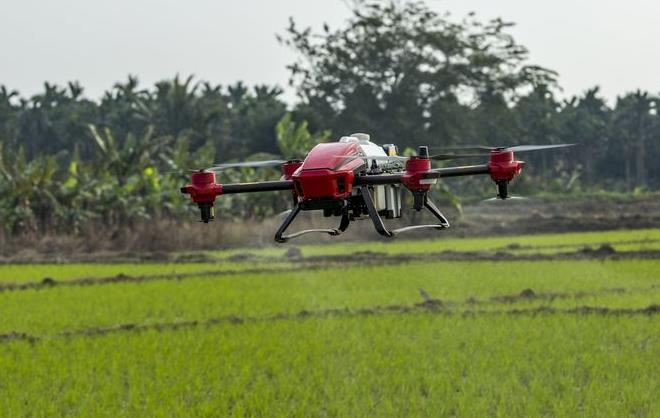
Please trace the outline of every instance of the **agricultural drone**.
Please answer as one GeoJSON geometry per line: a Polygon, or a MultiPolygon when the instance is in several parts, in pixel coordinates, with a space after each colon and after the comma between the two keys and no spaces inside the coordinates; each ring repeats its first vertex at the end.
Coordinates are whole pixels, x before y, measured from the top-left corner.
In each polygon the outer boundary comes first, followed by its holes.
{"type": "Polygon", "coordinates": [[[207,223],[214,219],[213,205],[217,196],[229,194],[274,191],[291,191],[293,207],[275,234],[275,240],[281,243],[302,235],[315,232],[337,236],[346,230],[352,220],[370,218],[378,233],[386,237],[393,237],[404,232],[425,228],[440,230],[449,228],[449,222],[427,195],[429,191],[439,178],[479,175],[489,175],[497,186],[497,199],[508,199],[508,183],[521,172],[524,162],[514,159],[514,152],[520,152],[565,147],[574,144],[544,145],[527,145],[508,147],[471,146],[451,148],[454,150],[473,151],[468,154],[452,153],[429,155],[428,146],[419,146],[416,156],[406,157],[398,155],[397,147],[392,144],[380,146],[371,142],[369,135],[360,133],[340,138],[338,142],[317,144],[308,154],[304,160],[274,160],[223,164],[192,172],[190,184],[181,188],[181,192],[189,195],[199,208],[202,222],[207,223]],[[231,168],[281,166],[282,175],[281,180],[249,183],[216,184],[216,172],[231,168]],[[400,218],[402,206],[401,189],[407,189],[412,193],[414,210],[419,211],[425,208],[438,220],[435,224],[415,225],[389,230],[382,219],[400,218]],[[340,217],[338,228],[304,230],[286,235],[285,233],[300,211],[321,210],[325,217],[340,217]],[[489,156],[488,164],[440,168],[431,168],[431,160],[448,160],[482,156],[489,156]]]}

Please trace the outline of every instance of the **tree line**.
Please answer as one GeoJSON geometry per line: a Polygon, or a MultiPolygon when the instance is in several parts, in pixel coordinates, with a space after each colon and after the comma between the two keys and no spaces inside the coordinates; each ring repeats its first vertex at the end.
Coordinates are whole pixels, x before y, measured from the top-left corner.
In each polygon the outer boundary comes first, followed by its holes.
{"type": "MultiPolygon", "coordinates": [[[[313,144],[355,132],[369,132],[376,143],[396,143],[402,148],[426,145],[437,147],[471,144],[496,145],[578,143],[579,147],[552,153],[523,155],[531,163],[521,187],[566,193],[588,190],[656,190],[660,185],[660,120],[657,94],[640,91],[625,93],[609,104],[595,86],[570,99],[559,100],[556,72],[529,63],[528,51],[508,34],[509,23],[499,19],[483,22],[471,14],[460,20],[432,11],[423,2],[357,2],[346,25],[335,30],[325,25],[319,32],[292,22],[278,38],[282,44],[294,50],[299,58],[289,66],[292,86],[297,90],[297,102],[287,105],[278,86],[217,85],[178,76],[145,88],[134,75],[112,86],[100,100],[89,100],[77,81],[62,87],[46,83],[42,92],[28,98],[0,85],[0,214],[6,234],[41,231],[73,232],[95,223],[123,226],[156,216],[192,216],[192,206],[177,193],[189,170],[227,161],[270,157],[301,158],[313,144]]],[[[287,198],[266,196],[220,198],[220,208],[244,217],[266,216],[286,207],[287,198]]],[[[276,177],[274,170],[240,169],[222,174],[224,181],[256,180],[276,177]]]]}

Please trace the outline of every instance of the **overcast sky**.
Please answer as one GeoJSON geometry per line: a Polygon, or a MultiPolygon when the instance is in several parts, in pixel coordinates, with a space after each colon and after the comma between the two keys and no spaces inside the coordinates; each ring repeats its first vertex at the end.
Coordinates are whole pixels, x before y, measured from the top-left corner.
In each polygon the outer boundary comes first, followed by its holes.
{"type": "MultiPolygon", "coordinates": [[[[40,91],[44,81],[63,83],[69,80],[79,80],[85,88],[88,97],[97,98],[116,81],[125,79],[128,73],[137,75],[145,85],[177,74],[195,74],[198,78],[224,84],[242,80],[249,84],[259,83],[278,84],[287,88],[288,71],[284,67],[293,60],[293,53],[276,42],[274,34],[283,32],[291,15],[299,22],[319,28],[324,21],[335,27],[342,24],[350,13],[342,0],[178,0],[1,0],[0,41],[0,83],[27,95],[40,91]]],[[[591,86],[600,85],[605,96],[611,101],[619,94],[639,88],[660,93],[660,0],[557,0],[553,1],[513,0],[427,0],[433,9],[450,11],[457,19],[472,10],[484,19],[500,16],[518,24],[511,31],[518,41],[531,50],[531,61],[558,71],[565,96],[576,94],[591,86]]]]}

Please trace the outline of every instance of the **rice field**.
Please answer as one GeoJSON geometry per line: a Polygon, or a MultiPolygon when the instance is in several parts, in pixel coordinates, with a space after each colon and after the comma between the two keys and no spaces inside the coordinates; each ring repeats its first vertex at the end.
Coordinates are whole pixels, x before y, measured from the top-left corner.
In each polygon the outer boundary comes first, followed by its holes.
{"type": "Polygon", "coordinates": [[[0,416],[476,416],[617,416],[654,417],[660,410],[660,260],[660,230],[426,241],[404,241],[301,246],[295,257],[285,255],[290,246],[206,253],[205,262],[28,264],[0,264],[0,416]],[[357,261],[335,256],[365,251],[357,261]],[[446,256],[461,251],[461,260],[446,256]]]}

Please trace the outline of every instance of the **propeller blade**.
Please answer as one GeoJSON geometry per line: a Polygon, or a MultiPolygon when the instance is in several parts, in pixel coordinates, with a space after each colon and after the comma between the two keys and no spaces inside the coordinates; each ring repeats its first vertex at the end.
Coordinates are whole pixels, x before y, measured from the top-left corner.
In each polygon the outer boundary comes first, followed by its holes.
{"type": "Polygon", "coordinates": [[[433,149],[454,150],[485,150],[490,151],[499,150],[504,151],[523,152],[547,149],[560,148],[574,146],[577,144],[571,143],[569,144],[538,145],[522,145],[505,147],[478,145],[455,146],[447,147],[435,148],[433,149]]]}
{"type": "Polygon", "coordinates": [[[497,197],[495,197],[487,199],[482,200],[481,202],[493,202],[509,200],[529,200],[531,199],[527,197],[517,196],[508,196],[508,197],[504,199],[497,197]]]}
{"type": "Polygon", "coordinates": [[[268,167],[272,167],[279,166],[287,162],[286,160],[266,160],[262,161],[252,161],[231,163],[217,164],[207,170],[217,171],[218,170],[233,168],[241,168],[248,167],[253,168],[268,167]]]}
{"type": "MultiPolygon", "coordinates": [[[[467,158],[488,156],[490,154],[484,153],[456,154],[450,153],[445,154],[437,154],[429,156],[429,159],[439,161],[444,161],[463,158],[467,158]]],[[[391,162],[404,162],[410,159],[410,157],[402,156],[355,156],[351,159],[358,159],[371,160],[391,162]]]]}
{"type": "Polygon", "coordinates": [[[439,161],[443,161],[464,158],[481,157],[490,155],[486,153],[471,153],[469,154],[437,154],[429,156],[429,159],[439,161]]]}
{"type": "Polygon", "coordinates": [[[522,145],[510,147],[506,148],[507,151],[522,152],[532,151],[539,150],[547,149],[560,148],[574,146],[577,144],[572,143],[570,144],[566,144],[544,145],[522,145]]]}
{"type": "Polygon", "coordinates": [[[166,175],[175,175],[173,174],[182,175],[186,175],[199,172],[203,172],[207,170],[205,169],[182,169],[178,170],[170,170],[162,172],[161,173],[161,174],[166,175]]]}
{"type": "Polygon", "coordinates": [[[461,151],[490,151],[498,148],[489,146],[481,145],[457,145],[459,146],[436,147],[434,146],[430,149],[438,150],[461,151]]]}

